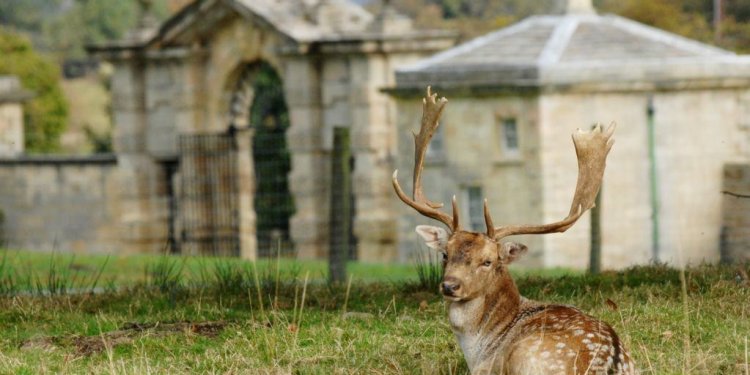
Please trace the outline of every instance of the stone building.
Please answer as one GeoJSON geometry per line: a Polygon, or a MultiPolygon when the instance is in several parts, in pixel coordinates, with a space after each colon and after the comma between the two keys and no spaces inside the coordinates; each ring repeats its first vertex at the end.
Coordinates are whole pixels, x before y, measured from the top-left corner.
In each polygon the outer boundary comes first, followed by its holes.
{"type": "MultiPolygon", "coordinates": [[[[603,267],[616,268],[656,260],[672,263],[718,261],[721,247],[735,259],[748,259],[747,241],[750,209],[738,210],[738,198],[721,194],[731,186],[738,193],[750,193],[748,168],[738,167],[750,163],[750,59],[613,15],[598,15],[588,1],[577,1],[564,14],[533,17],[432,56],[396,73],[396,84],[388,91],[397,99],[399,149],[397,162],[404,188],[410,185],[413,145],[408,133],[418,127],[421,110],[419,99],[427,83],[449,100],[439,132],[429,150],[423,179],[427,197],[446,202],[456,193],[467,225],[483,229],[482,199],[487,196],[496,224],[550,223],[566,217],[576,182],[576,160],[570,134],[578,128],[586,129],[596,123],[617,123],[616,142],[609,156],[602,193],[601,216],[603,267]]],[[[585,267],[588,262],[590,220],[587,214],[567,233],[519,238],[532,249],[527,265],[585,267]]],[[[399,214],[399,253],[406,254],[418,247],[413,225],[427,221],[402,205],[399,214]]]]}
{"type": "Polygon", "coordinates": [[[121,250],[128,253],[156,252],[173,245],[186,254],[236,254],[251,259],[257,257],[256,227],[257,219],[253,205],[256,186],[252,148],[254,124],[250,123],[252,100],[261,94],[253,89],[260,71],[269,67],[279,78],[290,125],[282,136],[291,157],[289,186],[295,210],[289,221],[290,238],[300,259],[324,257],[328,249],[330,192],[330,158],[334,127],[350,128],[354,169],[352,181],[356,214],[353,225],[359,260],[395,260],[396,213],[388,181],[396,148],[393,100],[379,90],[394,83],[394,69],[454,45],[453,33],[412,30],[410,20],[396,13],[388,5],[376,16],[345,0],[197,0],[155,29],[147,22],[126,41],[90,48],[91,53],[114,64],[112,83],[117,167],[120,180],[118,200],[121,207],[121,250]]]}
{"type": "MultiPolygon", "coordinates": [[[[350,182],[355,215],[350,219],[358,258],[364,261],[407,261],[419,246],[413,226],[427,221],[402,205],[394,196],[389,179],[394,168],[401,169],[401,184],[408,190],[413,152],[410,131],[418,127],[423,91],[428,84],[450,99],[440,131],[428,150],[424,179],[427,195],[445,201],[457,193],[466,226],[482,227],[481,200],[488,197],[496,224],[552,222],[566,216],[575,185],[576,165],[570,132],[597,123],[619,123],[604,182],[601,209],[604,267],[614,268],[655,260],[677,263],[750,258],[750,198],[750,146],[750,59],[615,16],[596,14],[589,0],[569,0],[565,14],[532,17],[452,49],[453,33],[413,30],[409,21],[387,6],[374,15],[345,0],[196,0],[157,28],[145,11],[140,27],[124,41],[91,48],[89,52],[114,64],[112,81],[115,154],[84,157],[24,156],[19,100],[28,96],[12,78],[0,77],[0,207],[6,219],[0,223],[0,241],[13,248],[91,252],[214,254],[254,258],[268,254],[270,244],[279,243],[306,259],[326,256],[331,238],[332,186],[350,182]],[[332,135],[337,128],[350,129],[353,170],[351,182],[332,178],[332,135]],[[268,231],[265,208],[283,205],[283,224],[268,231]],[[269,190],[289,190],[281,200],[258,200],[269,190]],[[275,159],[286,161],[266,169],[262,163],[275,159]],[[275,144],[270,155],[257,152],[275,144]]],[[[527,265],[584,267],[588,258],[590,220],[587,214],[568,233],[521,238],[532,250],[527,265]]]]}

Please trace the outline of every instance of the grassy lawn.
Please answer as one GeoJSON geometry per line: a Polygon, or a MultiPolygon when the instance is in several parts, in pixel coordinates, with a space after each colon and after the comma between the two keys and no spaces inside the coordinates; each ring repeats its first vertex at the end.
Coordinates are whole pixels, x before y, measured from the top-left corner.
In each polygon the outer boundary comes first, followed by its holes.
{"type": "MultiPolygon", "coordinates": [[[[327,265],[325,261],[302,261],[286,258],[263,259],[255,264],[240,259],[230,258],[147,255],[80,255],[76,254],[6,250],[0,248],[0,280],[4,274],[9,274],[17,281],[19,289],[34,290],[40,282],[45,286],[50,283],[50,274],[58,276],[69,283],[72,289],[89,288],[93,282],[99,287],[132,285],[147,282],[159,266],[170,266],[180,273],[180,279],[186,283],[205,283],[218,268],[240,268],[271,277],[276,275],[266,275],[279,269],[279,277],[286,279],[309,277],[310,282],[319,282],[327,279],[327,265]]],[[[355,281],[366,282],[389,282],[400,283],[417,281],[417,274],[415,264],[371,264],[351,262],[347,266],[347,272],[355,281]]],[[[514,270],[516,275],[540,274],[551,276],[571,275],[577,272],[563,269],[550,270],[514,270]]]]}
{"type": "MultiPolygon", "coordinates": [[[[45,279],[52,268],[69,276],[76,286],[85,287],[87,282],[93,278],[101,271],[98,284],[129,285],[144,281],[148,278],[149,268],[161,262],[171,262],[182,271],[183,279],[187,282],[199,282],[202,278],[202,272],[213,269],[218,265],[228,265],[242,267],[252,267],[252,263],[237,259],[206,257],[143,255],[86,255],[8,250],[0,250],[0,268],[5,258],[6,269],[13,269],[22,280],[31,276],[32,281],[37,278],[45,279]]],[[[356,278],[365,281],[401,281],[417,278],[412,265],[396,265],[362,264],[353,262],[348,265],[348,272],[356,278]]],[[[308,272],[310,279],[323,280],[327,278],[327,266],[325,261],[300,261],[284,258],[278,259],[281,275],[290,276],[296,275],[302,277],[308,272]]],[[[277,259],[266,259],[258,262],[255,267],[260,272],[276,267],[277,259]]]]}
{"type": "MultiPolygon", "coordinates": [[[[351,286],[323,283],[325,263],[282,261],[277,280],[273,261],[252,266],[245,262],[212,259],[145,257],[111,257],[103,267],[104,258],[96,256],[58,257],[51,268],[50,255],[8,251],[0,276],[0,282],[10,277],[24,279],[27,272],[35,272],[38,280],[49,280],[49,273],[76,272],[78,281],[98,277],[120,287],[97,294],[83,293],[38,296],[34,292],[0,296],[0,373],[32,374],[47,373],[290,373],[319,374],[346,373],[467,373],[463,357],[449,328],[442,299],[432,289],[419,285],[413,266],[349,265],[349,271],[355,275],[351,286]]],[[[516,278],[522,293],[529,298],[572,304],[611,323],[627,343],[643,374],[747,374],[750,331],[750,285],[735,279],[735,268],[705,266],[687,270],[683,285],[678,271],[663,267],[645,267],[594,276],[561,271],[523,273],[516,278]]]]}

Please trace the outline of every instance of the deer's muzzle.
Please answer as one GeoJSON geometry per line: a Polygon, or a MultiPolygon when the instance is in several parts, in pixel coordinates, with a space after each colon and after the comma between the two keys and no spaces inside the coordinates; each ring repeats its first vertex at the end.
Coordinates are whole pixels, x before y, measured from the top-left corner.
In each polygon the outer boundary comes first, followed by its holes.
{"type": "Polygon", "coordinates": [[[456,279],[451,277],[446,277],[441,284],[441,291],[443,295],[450,297],[456,297],[456,293],[460,290],[461,286],[460,282],[456,279]]]}

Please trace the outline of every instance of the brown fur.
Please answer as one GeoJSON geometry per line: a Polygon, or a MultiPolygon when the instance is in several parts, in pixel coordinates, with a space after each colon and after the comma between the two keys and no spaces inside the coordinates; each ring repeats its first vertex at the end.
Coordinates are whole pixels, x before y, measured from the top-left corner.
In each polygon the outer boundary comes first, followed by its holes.
{"type": "Polygon", "coordinates": [[[440,290],[451,303],[449,311],[451,326],[460,344],[472,373],[525,374],[630,374],[636,372],[626,351],[612,328],[572,307],[541,304],[521,297],[506,267],[526,251],[526,247],[512,242],[500,244],[501,238],[521,234],[541,234],[567,231],[594,204],[602,179],[608,154],[613,144],[614,123],[605,130],[599,124],[587,132],[577,131],[572,136],[578,162],[578,179],[570,210],[567,217],[559,221],[542,225],[527,225],[494,227],[486,199],[484,203],[484,216],[488,234],[483,234],[461,230],[455,196],[452,201],[453,215],[448,215],[438,209],[443,205],[430,202],[423,194],[421,176],[425,153],[447,102],[445,98],[437,99],[428,86],[423,103],[423,114],[419,133],[415,134],[415,157],[412,198],[408,197],[399,185],[397,171],[392,175],[392,184],[399,199],[422,215],[440,221],[448,227],[450,232],[438,227],[420,226],[415,228],[428,246],[445,254],[444,275],[440,290]]]}
{"type": "Polygon", "coordinates": [[[446,298],[451,300],[450,313],[451,326],[459,341],[472,373],[519,374],[632,374],[636,371],[627,351],[611,326],[592,317],[573,307],[538,303],[521,297],[518,290],[507,269],[507,265],[524,252],[526,248],[518,244],[500,245],[494,240],[481,233],[459,231],[449,237],[443,250],[447,256],[445,264],[445,279],[460,283],[460,287],[454,295],[446,294],[446,298]],[[484,263],[489,260],[493,263],[489,267],[484,263]]]}

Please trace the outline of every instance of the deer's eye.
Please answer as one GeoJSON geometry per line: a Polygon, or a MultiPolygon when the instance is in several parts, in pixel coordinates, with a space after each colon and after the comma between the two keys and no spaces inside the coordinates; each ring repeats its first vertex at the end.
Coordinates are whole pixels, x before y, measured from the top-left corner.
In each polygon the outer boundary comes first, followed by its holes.
{"type": "Polygon", "coordinates": [[[492,261],[487,260],[482,263],[482,266],[486,267],[490,267],[492,265],[492,261]]]}
{"type": "Polygon", "coordinates": [[[441,253],[442,255],[442,260],[443,262],[447,262],[448,256],[447,258],[447,253],[441,253]]]}

